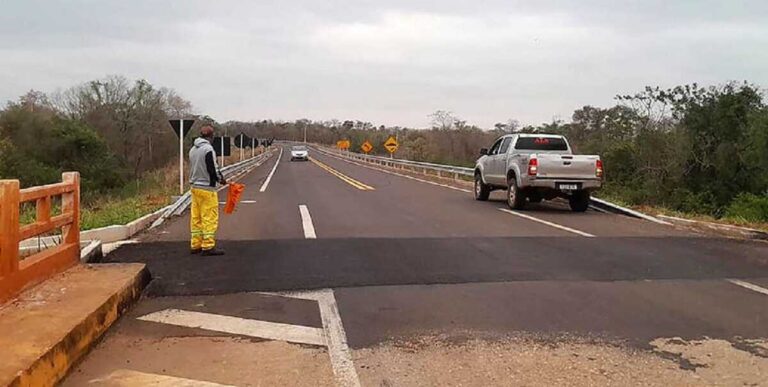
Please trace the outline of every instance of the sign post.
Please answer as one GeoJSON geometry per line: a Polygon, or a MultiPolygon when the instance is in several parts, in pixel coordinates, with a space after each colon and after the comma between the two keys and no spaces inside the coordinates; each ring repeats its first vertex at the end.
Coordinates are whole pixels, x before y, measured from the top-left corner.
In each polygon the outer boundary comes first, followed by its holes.
{"type": "Polygon", "coordinates": [[[390,154],[390,158],[393,158],[393,155],[397,150],[399,146],[398,142],[395,137],[391,136],[384,142],[384,147],[388,150],[390,154]]]}
{"type": "Polygon", "coordinates": [[[179,138],[179,183],[180,195],[183,195],[184,191],[184,175],[183,168],[184,152],[183,145],[184,139],[191,129],[194,123],[194,120],[188,120],[179,119],[175,120],[169,120],[169,122],[175,132],[179,138]]]}

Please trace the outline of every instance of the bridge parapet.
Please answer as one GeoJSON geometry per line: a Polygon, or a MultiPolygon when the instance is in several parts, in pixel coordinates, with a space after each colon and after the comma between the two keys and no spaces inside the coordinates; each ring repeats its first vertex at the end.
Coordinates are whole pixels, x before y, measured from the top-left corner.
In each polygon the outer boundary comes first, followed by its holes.
{"type": "Polygon", "coordinates": [[[21,189],[18,180],[0,180],[0,303],[4,302],[18,294],[23,289],[36,284],[78,263],[80,251],[80,177],[78,172],[64,172],[62,176],[62,182],[58,183],[21,189]],[[61,227],[61,244],[41,251],[22,260],[19,254],[19,241],[48,233],[61,227]],[[35,202],[35,221],[28,224],[20,225],[20,210],[22,203],[35,202]],[[61,196],[61,214],[51,216],[53,199],[61,196]]]}

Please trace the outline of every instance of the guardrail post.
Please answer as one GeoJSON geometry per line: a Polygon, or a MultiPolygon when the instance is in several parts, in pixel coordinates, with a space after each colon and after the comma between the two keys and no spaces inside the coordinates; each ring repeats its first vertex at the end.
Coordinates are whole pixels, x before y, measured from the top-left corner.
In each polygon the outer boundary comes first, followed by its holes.
{"type": "Polygon", "coordinates": [[[79,249],[80,239],[80,177],[78,172],[66,172],[62,174],[62,181],[75,186],[72,192],[62,194],[62,213],[73,213],[72,224],[62,227],[62,244],[76,244],[79,249]]]}
{"type": "Polygon", "coordinates": [[[19,189],[20,185],[18,180],[0,180],[0,277],[6,276],[14,272],[18,271],[19,263],[19,212],[20,202],[19,189]]]}

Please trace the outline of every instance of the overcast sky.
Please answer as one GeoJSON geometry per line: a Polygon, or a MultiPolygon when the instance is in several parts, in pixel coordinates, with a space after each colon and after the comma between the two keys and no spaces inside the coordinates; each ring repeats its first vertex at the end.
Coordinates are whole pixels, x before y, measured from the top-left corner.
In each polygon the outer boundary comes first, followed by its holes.
{"type": "Polygon", "coordinates": [[[0,0],[0,101],[11,100],[31,89],[49,92],[110,74],[146,79],[155,85],[173,88],[194,104],[197,112],[210,115],[220,121],[270,119],[358,119],[379,124],[424,127],[430,123],[427,115],[438,109],[453,111],[458,116],[484,128],[513,117],[525,124],[536,124],[556,118],[569,119],[574,110],[584,105],[611,106],[615,95],[638,91],[646,85],[673,86],[686,83],[714,84],[730,80],[746,80],[768,87],[768,1],[674,1],[565,0],[555,1],[417,1],[399,0],[373,1],[305,0],[283,1],[76,1],[0,0]]]}

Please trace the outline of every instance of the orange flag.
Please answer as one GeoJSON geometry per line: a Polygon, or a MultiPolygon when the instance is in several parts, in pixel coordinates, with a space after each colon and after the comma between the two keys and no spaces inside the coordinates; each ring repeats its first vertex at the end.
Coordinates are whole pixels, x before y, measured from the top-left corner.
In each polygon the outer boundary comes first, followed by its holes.
{"type": "Polygon", "coordinates": [[[232,214],[234,210],[236,205],[240,200],[242,194],[245,188],[245,184],[235,183],[229,183],[229,187],[228,192],[226,204],[224,210],[225,214],[232,214]]]}

